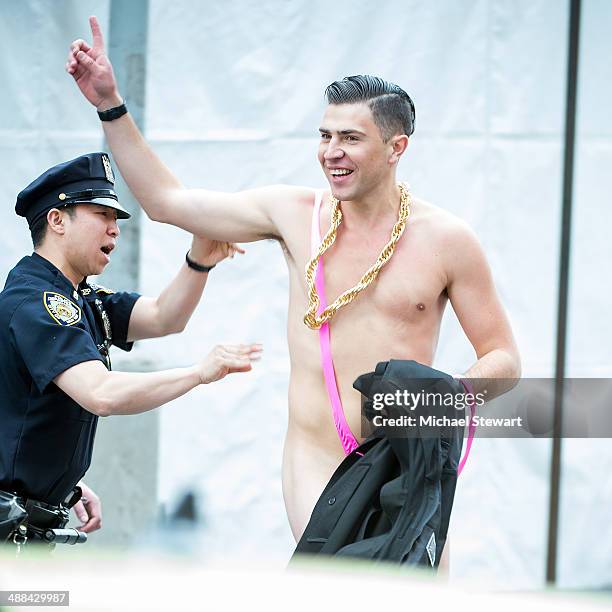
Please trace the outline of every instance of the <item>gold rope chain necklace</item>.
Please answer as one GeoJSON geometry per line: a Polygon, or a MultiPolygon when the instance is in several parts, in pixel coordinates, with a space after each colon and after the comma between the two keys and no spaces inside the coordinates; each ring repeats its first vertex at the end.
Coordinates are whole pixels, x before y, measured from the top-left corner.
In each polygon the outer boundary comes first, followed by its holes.
{"type": "Polygon", "coordinates": [[[306,279],[308,290],[309,305],[303,321],[310,328],[314,330],[318,329],[335,315],[340,308],[350,303],[375,280],[380,270],[389,260],[393,254],[397,244],[404,231],[410,212],[411,197],[407,187],[401,182],[398,186],[400,190],[400,203],[398,219],[392,230],[390,241],[384,247],[373,266],[370,267],[355,286],[342,293],[334,302],[323,310],[320,315],[316,315],[320,304],[320,299],[315,286],[315,281],[320,257],[334,244],[339,226],[342,220],[342,213],[340,209],[340,202],[334,197],[330,195],[330,202],[332,206],[331,225],[320,246],[318,252],[310,261],[306,267],[306,279]]]}

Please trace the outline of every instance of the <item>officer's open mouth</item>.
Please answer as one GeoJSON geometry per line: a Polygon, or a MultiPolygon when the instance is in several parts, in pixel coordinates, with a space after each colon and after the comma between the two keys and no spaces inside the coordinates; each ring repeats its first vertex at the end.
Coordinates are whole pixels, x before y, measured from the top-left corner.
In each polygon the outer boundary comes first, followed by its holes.
{"type": "Polygon", "coordinates": [[[110,255],[110,254],[114,247],[115,246],[112,245],[108,246],[102,246],[100,250],[106,255],[110,255]]]}

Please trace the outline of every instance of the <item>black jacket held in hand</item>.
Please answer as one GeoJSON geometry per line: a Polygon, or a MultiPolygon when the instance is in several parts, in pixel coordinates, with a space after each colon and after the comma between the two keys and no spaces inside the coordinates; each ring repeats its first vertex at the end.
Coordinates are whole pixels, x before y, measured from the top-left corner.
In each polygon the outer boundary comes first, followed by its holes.
{"type": "MultiPolygon", "coordinates": [[[[416,417],[416,425],[403,431],[393,428],[380,427],[340,464],[318,500],[304,533],[299,541],[292,560],[302,554],[318,554],[393,562],[401,564],[437,567],[446,539],[457,479],[457,471],[463,439],[463,427],[420,425],[418,416],[432,414],[431,406],[420,406],[403,412],[416,417]]],[[[398,392],[455,394],[464,392],[461,383],[450,376],[411,360],[392,360],[377,364],[375,372],[360,376],[352,386],[365,396],[364,412],[370,420],[373,415],[372,400],[376,394],[398,392]]],[[[442,411],[450,415],[455,408],[444,407],[442,411]]],[[[432,409],[440,415],[439,406],[432,409]]]]}

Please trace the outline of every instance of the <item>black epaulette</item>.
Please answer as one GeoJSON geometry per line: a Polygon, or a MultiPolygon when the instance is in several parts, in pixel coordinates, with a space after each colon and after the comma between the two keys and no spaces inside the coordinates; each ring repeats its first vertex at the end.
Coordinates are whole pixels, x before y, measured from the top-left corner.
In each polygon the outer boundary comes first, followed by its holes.
{"type": "Polygon", "coordinates": [[[103,286],[92,283],[88,283],[88,285],[94,292],[98,294],[102,293],[103,294],[110,295],[115,293],[116,292],[103,286]]]}

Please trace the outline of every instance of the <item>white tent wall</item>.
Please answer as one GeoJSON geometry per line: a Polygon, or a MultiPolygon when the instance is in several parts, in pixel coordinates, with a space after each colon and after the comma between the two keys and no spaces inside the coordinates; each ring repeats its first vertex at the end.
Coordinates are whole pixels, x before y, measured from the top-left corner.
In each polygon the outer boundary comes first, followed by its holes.
{"type": "MultiPolygon", "coordinates": [[[[334,2],[280,1],[219,3],[150,0],[149,12],[146,135],[158,153],[187,186],[231,191],[274,183],[325,186],[315,158],[325,84],[348,74],[375,73],[402,85],[416,101],[416,131],[400,167],[399,178],[408,181],[415,193],[469,221],[481,239],[520,346],[525,376],[551,376],[554,371],[568,14],[568,3],[549,0],[334,2]]],[[[161,409],[158,501],[170,507],[183,490],[199,492],[207,529],[205,542],[209,556],[237,560],[253,557],[283,564],[294,546],[281,501],[280,467],[287,416],[288,355],[286,345],[287,276],[280,247],[272,242],[247,245],[247,256],[221,264],[211,275],[204,299],[183,335],[142,343],[126,358],[115,352],[116,367],[132,359],[148,360],[155,369],[192,363],[218,342],[257,340],[265,342],[265,358],[255,371],[197,390],[161,409]]],[[[88,35],[87,16],[96,13],[107,28],[110,2],[29,1],[20,3],[0,2],[0,34],[4,51],[0,59],[5,95],[0,98],[0,186],[5,203],[0,271],[5,274],[30,247],[26,224],[12,213],[15,194],[46,167],[103,145],[97,118],[62,70],[69,40],[88,35]]],[[[451,527],[451,574],[455,580],[470,578],[510,589],[543,585],[548,510],[550,441],[477,440],[457,491],[451,527]]],[[[610,255],[610,242],[604,234],[611,212],[603,198],[612,138],[607,118],[611,70],[600,63],[608,54],[612,7],[604,1],[585,0],[581,51],[579,136],[571,294],[569,373],[578,376],[608,376],[610,367],[609,284],[605,283],[603,254],[610,255]]],[[[565,443],[560,560],[561,585],[596,586],[610,579],[612,565],[612,539],[605,509],[610,506],[612,450],[608,440],[565,443]]],[[[142,219],[141,293],[155,295],[175,273],[190,242],[187,233],[142,219]]],[[[445,317],[435,366],[452,372],[467,369],[475,357],[450,308],[445,317]]],[[[95,458],[103,462],[105,448],[95,458]]]]}
{"type": "Polygon", "coordinates": [[[4,277],[20,256],[31,250],[31,240],[24,220],[14,215],[14,204],[17,193],[46,168],[86,151],[99,150],[103,140],[96,118],[88,107],[80,101],[80,96],[63,70],[70,40],[82,32],[90,12],[99,11],[104,26],[108,25],[107,17],[110,2],[27,1],[18,3],[2,0],[0,4],[0,24],[2,91],[0,98],[0,187],[3,196],[2,231],[3,248],[0,252],[0,268],[4,277]]]}

